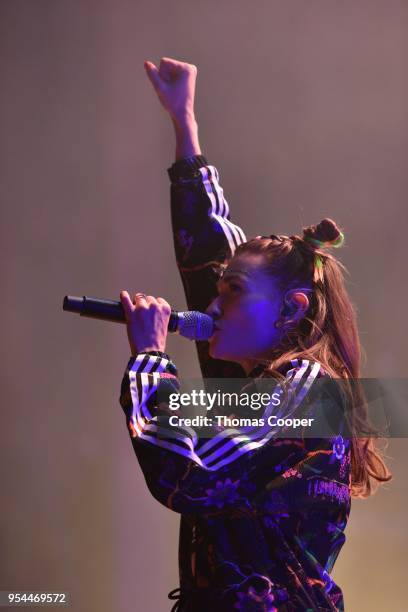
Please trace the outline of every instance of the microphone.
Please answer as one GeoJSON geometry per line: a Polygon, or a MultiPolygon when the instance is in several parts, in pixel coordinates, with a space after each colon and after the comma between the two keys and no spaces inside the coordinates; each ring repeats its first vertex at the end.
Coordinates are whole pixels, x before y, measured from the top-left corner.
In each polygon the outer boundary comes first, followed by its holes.
{"type": "MultiPolygon", "coordinates": [[[[82,316],[109,321],[126,323],[125,314],[121,302],[85,296],[81,297],[66,295],[63,301],[63,310],[80,314],[82,316]]],[[[168,327],[169,332],[176,333],[191,340],[206,340],[212,336],[214,328],[214,324],[213,320],[210,316],[197,311],[193,311],[177,312],[172,310],[170,316],[168,327]]]]}

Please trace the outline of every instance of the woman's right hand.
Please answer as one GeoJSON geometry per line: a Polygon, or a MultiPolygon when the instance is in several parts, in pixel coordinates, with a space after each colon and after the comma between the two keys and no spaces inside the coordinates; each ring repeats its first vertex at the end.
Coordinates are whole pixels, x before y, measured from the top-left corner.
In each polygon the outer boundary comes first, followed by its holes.
{"type": "Polygon", "coordinates": [[[176,125],[182,123],[187,119],[194,119],[194,103],[197,69],[194,65],[169,58],[163,57],[160,62],[158,69],[153,62],[145,61],[144,66],[148,76],[155,90],[162,105],[169,114],[176,125]]]}

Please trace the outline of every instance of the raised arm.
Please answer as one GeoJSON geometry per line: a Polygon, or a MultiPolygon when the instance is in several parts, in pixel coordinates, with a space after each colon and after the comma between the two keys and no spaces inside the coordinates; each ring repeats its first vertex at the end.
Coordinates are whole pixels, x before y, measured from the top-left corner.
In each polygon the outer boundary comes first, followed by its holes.
{"type": "MultiPolygon", "coordinates": [[[[170,116],[176,135],[176,161],[168,171],[171,182],[171,217],[176,257],[189,309],[204,311],[217,294],[216,284],[227,262],[233,255],[237,246],[247,240],[242,229],[231,221],[229,207],[220,184],[218,170],[202,155],[198,135],[198,127],[194,110],[194,101],[197,70],[194,65],[163,57],[158,68],[151,62],[145,62],[146,71],[163,106],[170,116]]],[[[203,377],[208,378],[245,376],[239,364],[212,359],[208,356],[208,342],[196,342],[203,377]]]]}

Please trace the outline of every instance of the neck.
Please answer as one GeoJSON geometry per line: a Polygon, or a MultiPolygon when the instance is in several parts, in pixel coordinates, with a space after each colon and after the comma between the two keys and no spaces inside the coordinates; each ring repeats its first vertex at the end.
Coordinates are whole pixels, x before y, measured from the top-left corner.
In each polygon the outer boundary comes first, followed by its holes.
{"type": "Polygon", "coordinates": [[[239,362],[241,366],[244,370],[246,375],[248,375],[255,367],[259,362],[258,360],[250,359],[248,360],[244,360],[239,362]]]}

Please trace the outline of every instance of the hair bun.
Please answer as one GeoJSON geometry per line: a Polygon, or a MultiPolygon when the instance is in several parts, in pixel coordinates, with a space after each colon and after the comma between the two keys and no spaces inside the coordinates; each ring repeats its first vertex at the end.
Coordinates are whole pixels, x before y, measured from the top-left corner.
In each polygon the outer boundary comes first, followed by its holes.
{"type": "Polygon", "coordinates": [[[303,229],[303,239],[318,248],[323,247],[340,247],[344,240],[344,236],[334,221],[328,218],[324,218],[318,225],[312,225],[303,229]]]}

